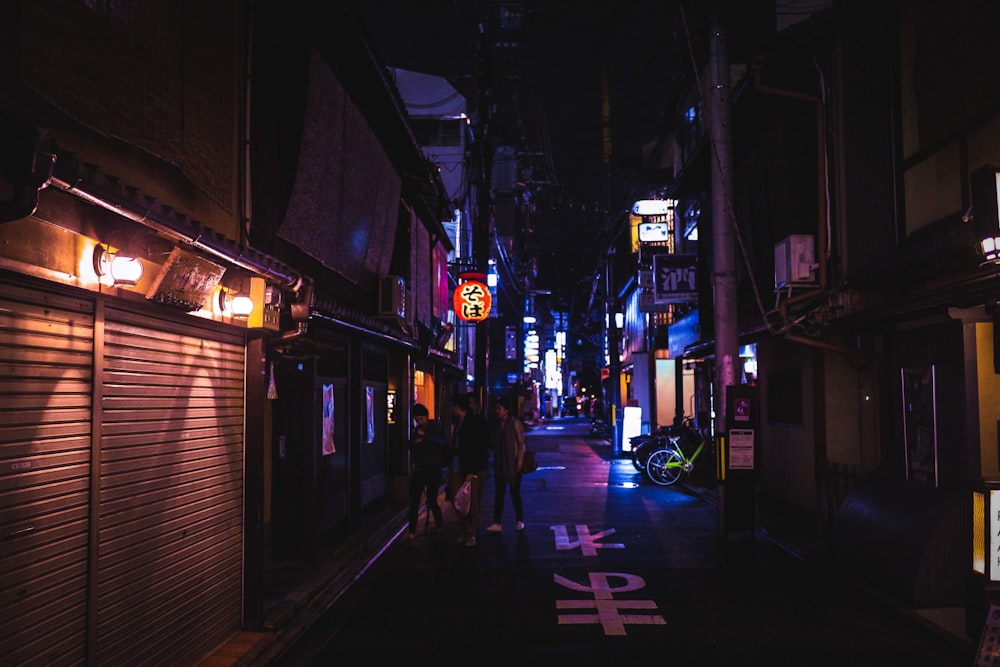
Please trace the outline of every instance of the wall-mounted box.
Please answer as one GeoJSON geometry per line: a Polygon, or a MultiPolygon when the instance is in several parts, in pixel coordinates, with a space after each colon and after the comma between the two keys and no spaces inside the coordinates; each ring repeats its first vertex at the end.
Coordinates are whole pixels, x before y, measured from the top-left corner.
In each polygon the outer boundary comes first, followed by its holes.
{"type": "Polygon", "coordinates": [[[774,246],[774,265],[775,289],[782,289],[791,285],[801,285],[814,284],[816,280],[815,274],[817,267],[815,260],[814,239],[812,235],[790,235],[774,246]]]}

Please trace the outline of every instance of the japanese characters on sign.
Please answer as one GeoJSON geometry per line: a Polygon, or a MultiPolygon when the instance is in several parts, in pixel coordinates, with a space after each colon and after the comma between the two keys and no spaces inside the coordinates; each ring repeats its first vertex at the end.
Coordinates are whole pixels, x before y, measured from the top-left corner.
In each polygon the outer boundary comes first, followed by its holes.
{"type": "Polygon", "coordinates": [[[729,432],[730,446],[729,451],[729,469],[732,470],[742,469],[747,470],[753,470],[755,465],[754,458],[754,429],[731,429],[729,432]]]}
{"type": "Polygon", "coordinates": [[[492,302],[492,296],[487,285],[479,281],[469,280],[459,284],[453,292],[453,307],[457,317],[461,320],[475,322],[485,320],[489,315],[492,302]]]}
{"type": "Polygon", "coordinates": [[[697,256],[689,254],[662,254],[653,256],[654,303],[678,303],[696,301],[698,296],[696,279],[697,269],[697,256]]]}

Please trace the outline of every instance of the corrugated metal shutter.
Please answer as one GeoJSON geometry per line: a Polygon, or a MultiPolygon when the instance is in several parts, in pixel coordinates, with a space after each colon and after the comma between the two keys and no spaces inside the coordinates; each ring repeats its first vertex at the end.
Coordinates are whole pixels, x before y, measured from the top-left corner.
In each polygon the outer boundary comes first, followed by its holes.
{"type": "Polygon", "coordinates": [[[106,309],[103,366],[97,627],[97,663],[101,665],[191,665],[240,629],[242,608],[242,500],[245,346],[243,332],[185,322],[174,323],[110,305],[106,309]]]}
{"type": "Polygon", "coordinates": [[[84,664],[87,644],[88,539],[90,504],[94,301],[50,294],[0,281],[0,447],[0,655],[7,665],[84,664]]]}

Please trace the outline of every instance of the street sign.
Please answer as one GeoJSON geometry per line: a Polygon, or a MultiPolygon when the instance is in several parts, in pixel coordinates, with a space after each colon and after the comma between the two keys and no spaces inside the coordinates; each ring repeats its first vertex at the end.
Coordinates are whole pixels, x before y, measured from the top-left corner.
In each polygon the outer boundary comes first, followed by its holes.
{"type": "Polygon", "coordinates": [[[697,254],[659,254],[653,256],[653,268],[654,284],[653,289],[654,303],[684,303],[696,301],[698,296],[696,276],[697,272],[697,254]]]}

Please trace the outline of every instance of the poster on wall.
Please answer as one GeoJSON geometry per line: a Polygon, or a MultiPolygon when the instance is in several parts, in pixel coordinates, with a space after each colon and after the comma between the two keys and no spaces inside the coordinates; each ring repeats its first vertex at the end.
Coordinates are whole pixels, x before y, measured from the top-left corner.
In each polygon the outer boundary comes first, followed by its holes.
{"type": "Polygon", "coordinates": [[[329,455],[336,452],[334,440],[334,389],[332,384],[324,384],[322,387],[322,455],[329,455]]]}
{"type": "Polygon", "coordinates": [[[366,386],[366,413],[367,435],[366,441],[370,445],[375,439],[375,418],[374,395],[374,387],[370,386],[366,386]]]}
{"type": "Polygon", "coordinates": [[[907,480],[938,486],[936,419],[935,366],[924,366],[906,367],[901,369],[903,413],[904,447],[907,480]]]}

